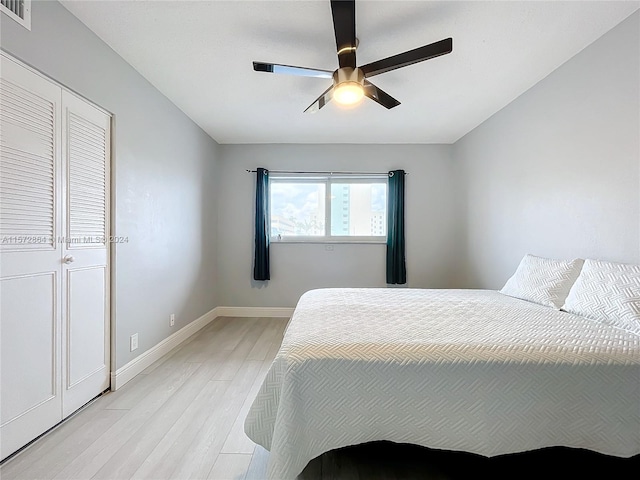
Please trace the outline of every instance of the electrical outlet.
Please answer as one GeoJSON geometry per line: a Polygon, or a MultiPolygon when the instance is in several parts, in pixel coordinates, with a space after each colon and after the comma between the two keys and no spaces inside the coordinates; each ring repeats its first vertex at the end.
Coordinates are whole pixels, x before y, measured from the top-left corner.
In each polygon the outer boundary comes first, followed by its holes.
{"type": "Polygon", "coordinates": [[[130,351],[133,351],[137,349],[138,347],[138,333],[134,333],[136,334],[131,335],[130,340],[130,351]]]}
{"type": "Polygon", "coordinates": [[[170,326],[174,326],[175,324],[175,314],[171,314],[170,317],[170,326]]]}

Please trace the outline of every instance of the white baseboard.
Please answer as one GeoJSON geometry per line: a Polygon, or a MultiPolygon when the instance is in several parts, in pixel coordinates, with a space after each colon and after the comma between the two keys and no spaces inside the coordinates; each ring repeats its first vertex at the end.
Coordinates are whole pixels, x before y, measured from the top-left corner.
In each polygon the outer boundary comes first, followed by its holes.
{"type": "Polygon", "coordinates": [[[294,308],[284,307],[228,307],[222,306],[213,309],[179,330],[129,362],[111,374],[111,390],[117,390],[153,363],[167,354],[174,348],[208,324],[217,317],[289,317],[293,314],[294,308]]]}
{"type": "Polygon", "coordinates": [[[151,348],[129,362],[111,374],[111,390],[116,390],[121,387],[153,363],[164,356],[181,343],[208,324],[219,315],[216,307],[163,340],[151,348]]]}
{"type": "Polygon", "coordinates": [[[217,316],[234,317],[291,317],[295,308],[285,307],[237,307],[221,306],[216,308],[216,312],[217,316]]]}

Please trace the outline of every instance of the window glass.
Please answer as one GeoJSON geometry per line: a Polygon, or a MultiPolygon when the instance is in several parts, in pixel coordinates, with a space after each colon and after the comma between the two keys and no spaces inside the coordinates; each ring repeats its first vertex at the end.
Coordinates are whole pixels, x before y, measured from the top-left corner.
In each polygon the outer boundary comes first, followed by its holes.
{"type": "Polygon", "coordinates": [[[386,216],[388,183],[386,177],[363,177],[353,176],[353,180],[345,177],[333,178],[329,176],[316,175],[306,178],[271,176],[270,181],[271,208],[270,215],[271,236],[276,240],[308,241],[379,241],[386,236],[387,220],[386,216]]]}
{"type": "Polygon", "coordinates": [[[380,183],[331,183],[331,236],[386,236],[386,184],[380,183]]]}
{"type": "Polygon", "coordinates": [[[325,236],[325,183],[310,183],[283,182],[271,181],[271,237],[298,236],[325,236]]]}

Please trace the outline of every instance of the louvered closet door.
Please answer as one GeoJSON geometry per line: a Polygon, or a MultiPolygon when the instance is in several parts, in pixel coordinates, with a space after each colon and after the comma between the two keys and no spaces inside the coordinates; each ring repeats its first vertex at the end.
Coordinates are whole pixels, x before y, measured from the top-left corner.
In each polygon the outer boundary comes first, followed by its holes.
{"type": "Polygon", "coordinates": [[[58,126],[61,118],[61,89],[2,55],[0,59],[0,363],[0,452],[3,459],[62,419],[61,369],[61,263],[63,246],[55,241],[61,233],[61,156],[58,126]]]}
{"type": "Polygon", "coordinates": [[[74,95],[63,91],[62,101],[63,111],[63,164],[66,192],[64,200],[65,235],[67,240],[63,246],[63,290],[65,300],[63,304],[63,350],[65,357],[63,375],[63,413],[66,417],[109,386],[109,241],[109,191],[110,117],[74,95]]]}

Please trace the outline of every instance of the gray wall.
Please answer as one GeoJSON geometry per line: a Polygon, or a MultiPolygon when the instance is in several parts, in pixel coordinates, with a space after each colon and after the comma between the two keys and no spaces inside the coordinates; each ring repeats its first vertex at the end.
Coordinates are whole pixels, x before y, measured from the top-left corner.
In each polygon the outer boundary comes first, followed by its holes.
{"type": "Polygon", "coordinates": [[[639,97],[640,85],[640,14],[636,13],[595,42],[455,144],[453,153],[459,178],[463,180],[457,193],[460,220],[457,235],[460,240],[459,285],[484,288],[501,288],[525,253],[561,258],[583,257],[635,263],[640,263],[640,101],[639,97]]]}
{"type": "Polygon", "coordinates": [[[218,145],[120,57],[57,2],[32,2],[32,28],[29,32],[4,15],[0,16],[0,45],[5,50],[115,114],[115,152],[113,166],[115,170],[115,230],[119,236],[129,236],[129,243],[116,245],[115,290],[116,368],[121,366],[218,304],[216,281],[216,209],[215,184],[217,176],[218,145]],[[129,335],[139,332],[139,349],[129,353],[129,335]],[[169,313],[176,313],[176,326],[169,327],[169,313]]]}
{"type": "Polygon", "coordinates": [[[408,287],[443,288],[451,286],[451,267],[456,253],[449,247],[454,227],[453,166],[449,145],[223,145],[220,175],[224,180],[219,187],[219,243],[220,306],[262,306],[293,307],[304,290],[322,287],[385,287],[385,245],[349,244],[336,244],[333,251],[327,251],[324,244],[294,244],[276,243],[271,245],[271,280],[267,283],[252,281],[253,255],[253,231],[255,174],[247,174],[245,170],[263,167],[273,170],[330,170],[380,172],[401,168],[409,173],[406,178],[406,234],[408,287]]]}

